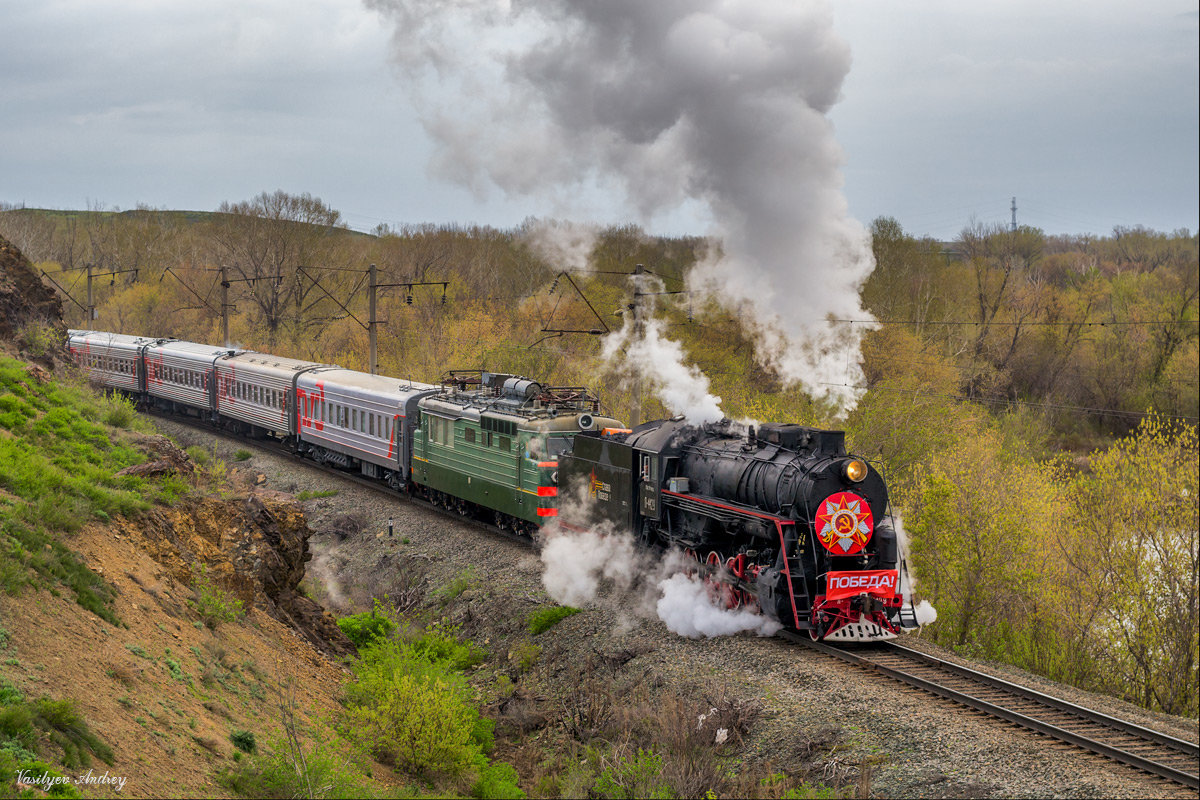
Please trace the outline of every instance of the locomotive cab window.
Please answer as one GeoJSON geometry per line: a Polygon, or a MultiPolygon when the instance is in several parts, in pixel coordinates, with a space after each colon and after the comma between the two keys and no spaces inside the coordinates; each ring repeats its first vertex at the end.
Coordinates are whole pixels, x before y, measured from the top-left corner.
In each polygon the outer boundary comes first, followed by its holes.
{"type": "Polygon", "coordinates": [[[640,474],[643,481],[656,481],[656,461],[651,455],[645,454],[641,456],[641,465],[640,474]]]}

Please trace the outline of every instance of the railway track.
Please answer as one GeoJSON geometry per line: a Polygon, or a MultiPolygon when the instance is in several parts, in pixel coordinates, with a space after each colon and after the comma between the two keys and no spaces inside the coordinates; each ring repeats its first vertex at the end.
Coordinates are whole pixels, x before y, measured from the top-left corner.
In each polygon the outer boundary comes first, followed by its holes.
{"type": "MultiPolygon", "coordinates": [[[[1198,745],[1103,714],[891,641],[845,649],[817,642],[804,635],[781,630],[780,636],[851,664],[871,670],[908,685],[1189,788],[1200,789],[1200,749],[1198,745]]],[[[200,420],[152,412],[153,416],[194,427],[212,435],[251,446],[392,497],[529,546],[538,546],[533,539],[389,488],[378,482],[302,457],[280,443],[270,440],[248,440],[200,420]]]]}
{"type": "Polygon", "coordinates": [[[901,644],[889,641],[851,648],[844,648],[816,642],[803,635],[783,632],[784,637],[815,650],[1017,725],[1103,756],[1192,789],[1200,788],[1200,746],[1061,700],[1000,678],[932,656],[901,644]]]}

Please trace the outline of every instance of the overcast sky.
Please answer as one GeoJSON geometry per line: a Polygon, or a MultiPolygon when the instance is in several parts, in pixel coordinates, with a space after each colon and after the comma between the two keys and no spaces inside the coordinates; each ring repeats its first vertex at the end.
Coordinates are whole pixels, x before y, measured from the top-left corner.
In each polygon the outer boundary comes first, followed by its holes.
{"type": "MultiPolygon", "coordinates": [[[[554,216],[544,201],[491,191],[486,198],[429,176],[432,149],[391,59],[392,22],[351,0],[214,0],[190,4],[152,0],[0,0],[0,201],[50,208],[135,207],[208,210],[267,191],[310,192],[341,211],[352,228],[427,222],[514,226],[527,216],[554,216]]],[[[1200,227],[1198,8],[1195,0],[1106,0],[1085,2],[837,0],[833,8],[835,29],[848,44],[854,61],[830,116],[845,157],[845,192],[851,213],[865,224],[880,215],[895,216],[910,233],[951,239],[970,221],[1007,222],[1015,195],[1018,221],[1052,232],[1109,233],[1115,225],[1140,224],[1162,230],[1200,227]]],[[[593,220],[606,225],[640,221],[616,199],[597,194],[588,204],[593,220]]],[[[703,217],[684,209],[655,220],[651,228],[664,233],[704,233],[703,217]]]]}

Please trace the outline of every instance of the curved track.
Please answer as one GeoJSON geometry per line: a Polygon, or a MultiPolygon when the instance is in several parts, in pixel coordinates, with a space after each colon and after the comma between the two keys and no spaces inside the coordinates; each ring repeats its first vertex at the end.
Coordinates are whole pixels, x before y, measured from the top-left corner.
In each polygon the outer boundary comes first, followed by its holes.
{"type": "MultiPolygon", "coordinates": [[[[1144,771],[1192,789],[1200,788],[1200,749],[1198,745],[1106,715],[890,641],[846,648],[816,642],[804,635],[783,630],[779,635],[825,654],[874,671],[911,686],[1144,771]]],[[[211,434],[252,445],[337,477],[412,503],[495,534],[536,547],[536,540],[393,490],[379,482],[306,459],[274,440],[249,440],[198,419],[151,412],[155,416],[195,427],[211,434]]]]}
{"type": "Polygon", "coordinates": [[[837,647],[813,641],[805,636],[782,632],[786,638],[852,664],[876,671],[888,677],[977,710],[1191,788],[1200,788],[1200,746],[1052,697],[997,677],[932,656],[894,642],[883,642],[852,648],[837,647]]]}

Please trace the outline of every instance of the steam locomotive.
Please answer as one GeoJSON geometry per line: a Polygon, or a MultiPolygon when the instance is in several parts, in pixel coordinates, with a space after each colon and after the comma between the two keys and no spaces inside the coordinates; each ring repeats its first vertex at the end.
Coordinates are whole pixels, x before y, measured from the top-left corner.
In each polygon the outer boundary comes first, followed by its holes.
{"type": "Polygon", "coordinates": [[[866,461],[846,454],[843,433],[774,422],[747,428],[726,421],[697,427],[678,419],[649,422],[629,431],[585,431],[575,437],[573,450],[560,456],[559,479],[565,493],[586,497],[597,515],[622,529],[636,531],[644,546],[682,549],[726,607],[755,606],[787,627],[823,640],[860,641],[894,638],[902,628],[917,627],[915,611],[900,593],[900,562],[896,532],[887,517],[888,493],[881,474],[866,461]]]}
{"type": "Polygon", "coordinates": [[[244,436],[277,439],[309,458],[382,481],[390,487],[531,537],[559,515],[560,485],[574,496],[586,496],[600,516],[637,535],[646,547],[679,548],[695,560],[695,570],[728,607],[757,607],[786,626],[821,639],[852,641],[890,638],[917,621],[901,597],[896,533],[886,518],[888,495],[882,476],[865,461],[846,455],[843,433],[772,423],[745,430],[727,422],[697,427],[678,419],[650,422],[631,430],[598,413],[598,400],[579,387],[551,387],[516,376],[462,371],[448,373],[440,386],[362,373],[325,364],[177,340],[72,330],[67,341],[71,355],[92,381],[135,397],[140,405],[205,419],[244,436]]]}

